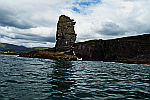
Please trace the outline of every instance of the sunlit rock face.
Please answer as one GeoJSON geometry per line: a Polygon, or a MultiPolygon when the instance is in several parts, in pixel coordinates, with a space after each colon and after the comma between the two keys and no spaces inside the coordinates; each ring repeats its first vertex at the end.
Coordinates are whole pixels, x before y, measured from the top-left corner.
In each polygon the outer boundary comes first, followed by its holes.
{"type": "Polygon", "coordinates": [[[74,22],[74,20],[69,18],[68,16],[62,15],[59,17],[59,20],[57,24],[57,28],[56,39],[57,41],[55,47],[55,51],[58,52],[65,52],[67,54],[71,54],[72,56],[73,52],[73,46],[75,42],[76,38],[77,35],[75,33],[74,26],[76,22],[74,22]]]}

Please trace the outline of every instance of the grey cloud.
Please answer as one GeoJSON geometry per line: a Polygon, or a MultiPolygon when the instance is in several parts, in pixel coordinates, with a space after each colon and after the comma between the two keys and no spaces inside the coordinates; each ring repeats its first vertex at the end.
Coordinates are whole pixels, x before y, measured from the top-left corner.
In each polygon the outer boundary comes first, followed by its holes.
{"type": "Polygon", "coordinates": [[[15,12],[7,11],[9,10],[4,10],[0,8],[0,15],[1,13],[0,18],[0,25],[3,26],[9,26],[18,28],[23,29],[27,29],[36,27],[36,26],[32,24],[33,23],[27,20],[22,18],[18,18],[16,13],[15,12]]]}
{"type": "Polygon", "coordinates": [[[19,22],[16,20],[7,21],[3,20],[4,21],[0,21],[1,26],[8,26],[15,27],[21,29],[26,29],[33,28],[35,27],[31,25],[31,24],[24,21],[19,22]]]}
{"type": "Polygon", "coordinates": [[[96,30],[96,33],[103,35],[112,36],[122,36],[126,34],[127,33],[134,34],[149,33],[150,33],[150,29],[149,24],[147,24],[139,23],[135,21],[134,23],[134,25],[131,21],[132,20],[127,21],[127,23],[124,23],[126,27],[127,28],[121,27],[115,23],[110,22],[106,22],[102,23],[102,28],[98,30],[96,30]]]}
{"type": "Polygon", "coordinates": [[[46,42],[55,42],[55,37],[42,37],[37,35],[31,34],[18,34],[20,33],[16,34],[14,35],[16,36],[12,37],[1,35],[1,37],[7,37],[12,39],[16,39],[29,40],[33,41],[46,42]]]}
{"type": "Polygon", "coordinates": [[[105,22],[103,23],[102,24],[102,29],[98,30],[97,33],[104,35],[124,35],[125,33],[124,29],[123,29],[118,25],[114,23],[110,22],[105,22]]]}
{"type": "MultiPolygon", "coordinates": [[[[38,11],[37,12],[37,7],[30,9],[29,8],[25,9],[23,8],[19,8],[19,4],[16,8],[16,9],[12,7],[2,7],[0,3],[0,25],[3,26],[8,26],[17,28],[22,29],[27,29],[34,28],[42,26],[43,27],[55,26],[56,22],[52,19],[50,19],[46,16],[48,16],[48,12],[44,11],[47,9],[50,9],[46,7],[42,7],[42,9],[38,11]]],[[[41,8],[40,5],[39,8],[41,8]]],[[[31,6],[30,4],[29,6],[31,6]]]]}

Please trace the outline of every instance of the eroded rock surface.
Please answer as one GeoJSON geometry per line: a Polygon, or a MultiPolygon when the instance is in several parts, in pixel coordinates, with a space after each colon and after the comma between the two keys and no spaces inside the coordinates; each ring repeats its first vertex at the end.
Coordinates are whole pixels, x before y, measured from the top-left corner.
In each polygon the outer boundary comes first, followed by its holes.
{"type": "MultiPolygon", "coordinates": [[[[122,61],[126,60],[126,62],[134,61],[138,61],[140,64],[142,60],[143,61],[147,63],[149,60],[150,62],[150,42],[149,37],[150,39],[150,34],[145,35],[137,36],[122,38],[118,39],[106,40],[93,40],[77,43],[76,42],[74,50],[76,54],[76,55],[78,58],[82,58],[82,60],[89,60],[106,61],[122,61]]],[[[148,65],[150,63],[149,61],[148,65]]]]}
{"type": "Polygon", "coordinates": [[[62,15],[59,18],[59,20],[57,24],[57,28],[56,39],[57,40],[56,44],[54,48],[51,48],[43,50],[37,50],[26,53],[23,53],[19,55],[19,57],[23,57],[40,58],[52,59],[61,60],[67,60],[71,61],[73,60],[77,60],[77,57],[73,55],[73,46],[75,42],[76,38],[75,29],[74,31],[74,26],[76,22],[74,22],[74,20],[69,18],[68,16],[62,15]]]}
{"type": "Polygon", "coordinates": [[[76,22],[74,22],[74,20],[69,18],[68,16],[62,15],[59,17],[59,20],[57,24],[57,28],[56,39],[57,41],[55,47],[55,52],[64,52],[66,54],[72,55],[73,53],[73,46],[75,42],[76,38],[75,29],[74,31],[74,26],[76,22]]]}

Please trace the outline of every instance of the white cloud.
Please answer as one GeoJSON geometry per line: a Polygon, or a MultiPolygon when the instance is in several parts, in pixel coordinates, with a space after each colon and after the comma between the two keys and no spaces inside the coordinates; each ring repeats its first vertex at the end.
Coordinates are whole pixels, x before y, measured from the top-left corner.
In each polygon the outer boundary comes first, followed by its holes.
{"type": "MultiPolygon", "coordinates": [[[[123,36],[132,35],[136,35],[144,33],[148,33],[150,32],[149,23],[150,19],[148,17],[149,13],[150,14],[149,10],[150,6],[149,7],[150,2],[148,0],[142,1],[136,1],[130,2],[132,1],[113,0],[102,0],[100,3],[93,5],[87,8],[85,11],[88,14],[83,16],[85,17],[79,17],[80,26],[81,28],[76,30],[83,32],[82,31],[86,32],[86,33],[88,37],[90,33],[91,34],[90,37],[91,38],[95,36],[94,34],[100,34],[98,38],[108,39],[110,36],[110,38],[114,38],[123,36]],[[90,29],[92,32],[92,33],[89,31],[90,29]],[[91,23],[93,24],[88,24],[91,23]],[[83,28],[84,27],[85,25],[85,28],[83,28]],[[94,25],[94,29],[93,27],[94,25]],[[104,36],[105,35],[107,36],[104,36]]],[[[81,36],[83,34],[82,32],[81,36]]]]}
{"type": "Polygon", "coordinates": [[[68,16],[76,21],[75,30],[77,34],[77,41],[83,41],[93,39],[105,39],[116,38],[124,36],[135,35],[146,33],[150,33],[150,16],[149,18],[150,13],[149,8],[150,10],[150,0],[101,0],[101,2],[97,2],[100,0],[0,0],[0,28],[1,42],[12,43],[19,45],[30,46],[50,46],[48,47],[54,46],[54,41],[57,28],[57,22],[60,15],[63,14],[68,16]],[[79,12],[72,10],[75,6],[79,11],[79,12]]]}

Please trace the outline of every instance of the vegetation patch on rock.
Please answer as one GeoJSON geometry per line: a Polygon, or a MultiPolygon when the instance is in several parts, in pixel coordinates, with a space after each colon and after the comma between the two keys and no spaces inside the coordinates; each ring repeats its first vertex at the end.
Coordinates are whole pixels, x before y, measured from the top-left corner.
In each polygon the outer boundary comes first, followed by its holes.
{"type": "Polygon", "coordinates": [[[32,51],[27,53],[23,53],[19,55],[19,57],[23,57],[38,58],[50,59],[61,60],[76,61],[77,59],[77,57],[76,56],[64,54],[64,52],[49,52],[45,51],[35,50],[36,51],[32,51]]]}

